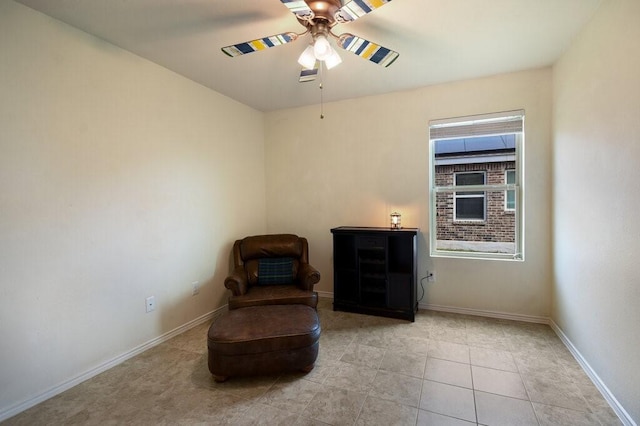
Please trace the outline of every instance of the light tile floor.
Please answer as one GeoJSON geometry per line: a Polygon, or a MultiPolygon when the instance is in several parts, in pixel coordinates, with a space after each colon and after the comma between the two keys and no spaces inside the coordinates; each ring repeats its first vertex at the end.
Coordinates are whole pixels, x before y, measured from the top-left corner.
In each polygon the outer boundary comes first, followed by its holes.
{"type": "Polygon", "coordinates": [[[7,425],[127,424],[154,425],[169,424],[304,425],[617,425],[621,422],[549,326],[420,310],[414,323],[392,319],[332,311],[331,300],[321,299],[319,311],[322,329],[319,358],[312,373],[232,379],[224,383],[214,383],[207,369],[206,335],[209,324],[200,325],[8,420],[7,425]]]}

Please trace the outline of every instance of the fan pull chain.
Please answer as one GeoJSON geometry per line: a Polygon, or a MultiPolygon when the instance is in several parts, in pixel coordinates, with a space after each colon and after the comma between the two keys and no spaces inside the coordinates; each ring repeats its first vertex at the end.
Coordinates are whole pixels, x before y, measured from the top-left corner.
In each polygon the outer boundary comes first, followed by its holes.
{"type": "Polygon", "coordinates": [[[321,101],[321,111],[320,118],[323,119],[324,119],[323,108],[323,85],[321,82],[319,85],[321,101]]]}
{"type": "Polygon", "coordinates": [[[323,106],[324,106],[323,97],[323,63],[321,60],[319,68],[320,80],[320,81],[319,85],[321,102],[321,110],[320,119],[324,119],[323,106]]]}

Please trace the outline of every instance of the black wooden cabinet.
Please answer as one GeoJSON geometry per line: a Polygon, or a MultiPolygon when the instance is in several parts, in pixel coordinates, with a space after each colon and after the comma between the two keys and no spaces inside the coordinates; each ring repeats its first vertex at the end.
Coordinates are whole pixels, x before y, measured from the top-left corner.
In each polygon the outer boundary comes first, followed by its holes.
{"type": "Polygon", "coordinates": [[[394,230],[387,228],[355,227],[338,227],[331,230],[333,238],[334,274],[334,310],[345,311],[399,318],[414,321],[417,309],[416,296],[416,243],[417,229],[409,228],[394,230]]]}

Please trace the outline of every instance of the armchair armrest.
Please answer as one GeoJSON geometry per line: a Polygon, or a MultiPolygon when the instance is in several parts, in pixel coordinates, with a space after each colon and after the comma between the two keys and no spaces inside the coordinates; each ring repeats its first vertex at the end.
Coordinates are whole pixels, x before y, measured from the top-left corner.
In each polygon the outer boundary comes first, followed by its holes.
{"type": "Polygon", "coordinates": [[[302,263],[299,267],[297,276],[297,280],[300,288],[309,291],[313,291],[313,286],[320,281],[320,273],[314,267],[307,263],[302,263]]]}
{"type": "Polygon", "coordinates": [[[246,274],[243,267],[238,267],[225,279],[224,284],[227,289],[231,290],[233,296],[238,296],[246,294],[248,289],[248,283],[247,279],[246,274]]]}

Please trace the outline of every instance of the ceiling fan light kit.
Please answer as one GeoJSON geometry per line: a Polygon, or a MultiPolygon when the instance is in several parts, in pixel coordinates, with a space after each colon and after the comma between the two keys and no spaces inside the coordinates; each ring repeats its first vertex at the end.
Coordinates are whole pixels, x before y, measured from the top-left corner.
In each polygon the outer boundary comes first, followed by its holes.
{"type": "Polygon", "coordinates": [[[329,36],[335,39],[338,46],[376,64],[387,67],[393,63],[399,56],[397,52],[349,33],[337,35],[330,30],[336,25],[341,23],[345,24],[355,20],[390,2],[392,0],[350,0],[343,5],[341,0],[280,0],[296,17],[301,25],[307,30],[300,34],[291,32],[279,34],[224,47],[221,50],[230,57],[234,57],[277,46],[291,42],[310,32],[313,41],[301,54],[298,61],[303,67],[299,82],[313,81],[318,73],[319,62],[324,64],[328,70],[343,62],[341,58],[331,45],[329,40],[329,36]]]}
{"type": "Polygon", "coordinates": [[[309,45],[302,53],[297,62],[306,69],[312,69],[316,66],[316,61],[322,61],[327,69],[331,69],[342,62],[341,58],[335,50],[331,46],[327,38],[324,34],[320,34],[314,37],[315,41],[313,45],[309,45]]]}

